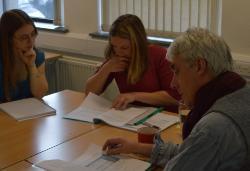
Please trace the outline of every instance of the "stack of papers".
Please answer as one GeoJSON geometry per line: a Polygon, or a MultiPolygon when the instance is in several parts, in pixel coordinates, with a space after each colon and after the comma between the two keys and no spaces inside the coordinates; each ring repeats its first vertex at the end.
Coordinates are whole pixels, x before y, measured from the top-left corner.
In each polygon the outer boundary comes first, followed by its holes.
{"type": "Polygon", "coordinates": [[[15,101],[4,103],[0,104],[0,109],[17,120],[19,121],[22,120],[30,119],[34,118],[39,117],[56,114],[56,110],[39,100],[35,98],[25,98],[27,99],[23,99],[15,101]]]}
{"type": "Polygon", "coordinates": [[[56,159],[54,160],[45,160],[35,164],[35,167],[38,167],[46,170],[55,171],[101,171],[118,171],[116,170],[123,171],[129,171],[133,170],[142,171],[146,170],[150,165],[150,163],[140,160],[119,155],[111,156],[103,155],[102,152],[101,147],[96,145],[92,144],[82,156],[73,161],[65,161],[56,159]]]}
{"type": "Polygon", "coordinates": [[[112,102],[100,96],[98,96],[90,92],[86,98],[85,98],[83,102],[79,107],[68,114],[65,115],[64,118],[69,119],[84,121],[92,123],[98,123],[102,121],[112,126],[113,126],[130,130],[135,131],[139,128],[145,126],[143,122],[139,125],[133,123],[138,123],[138,119],[139,120],[146,118],[145,124],[155,126],[160,128],[160,130],[163,130],[179,121],[179,118],[176,116],[169,115],[162,113],[155,113],[159,110],[157,108],[147,107],[130,107],[124,110],[116,110],[113,108],[111,108],[112,102]],[[148,117],[148,115],[152,115],[153,112],[155,114],[151,117],[148,117]]]}

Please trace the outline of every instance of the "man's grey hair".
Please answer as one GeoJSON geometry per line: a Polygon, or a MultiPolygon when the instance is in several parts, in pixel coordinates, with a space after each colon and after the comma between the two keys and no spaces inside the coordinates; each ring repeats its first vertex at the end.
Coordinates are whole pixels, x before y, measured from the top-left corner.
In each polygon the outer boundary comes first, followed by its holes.
{"type": "Polygon", "coordinates": [[[175,39],[168,49],[167,57],[172,60],[174,56],[180,56],[192,65],[194,61],[199,58],[202,58],[206,60],[209,68],[216,76],[223,72],[227,71],[231,71],[233,68],[233,61],[232,56],[230,50],[228,46],[222,38],[211,32],[205,29],[201,28],[190,28],[184,33],[175,39]]]}

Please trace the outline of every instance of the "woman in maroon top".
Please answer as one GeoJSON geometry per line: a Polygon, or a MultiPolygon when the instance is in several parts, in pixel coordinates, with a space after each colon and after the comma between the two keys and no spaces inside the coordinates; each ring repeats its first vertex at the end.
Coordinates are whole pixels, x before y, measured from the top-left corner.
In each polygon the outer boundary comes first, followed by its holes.
{"type": "Polygon", "coordinates": [[[132,103],[137,105],[150,106],[164,106],[171,110],[179,104],[176,99],[180,99],[177,91],[171,88],[171,82],[173,75],[173,73],[165,56],[167,51],[166,48],[154,45],[148,45],[145,29],[141,21],[137,16],[129,14],[121,16],[115,20],[111,27],[110,32],[109,43],[105,53],[106,60],[93,76],[88,79],[85,92],[87,94],[91,92],[99,95],[103,92],[113,79],[115,79],[120,91],[120,93],[113,103],[113,107],[117,109],[122,109],[126,108],[128,104],[132,103]]]}

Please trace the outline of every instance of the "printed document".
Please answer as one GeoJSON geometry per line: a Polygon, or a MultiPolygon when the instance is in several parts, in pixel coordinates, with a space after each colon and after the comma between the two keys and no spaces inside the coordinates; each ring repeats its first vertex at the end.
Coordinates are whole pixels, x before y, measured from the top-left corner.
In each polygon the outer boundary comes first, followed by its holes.
{"type": "Polygon", "coordinates": [[[65,170],[75,171],[118,171],[116,170],[123,171],[129,171],[133,170],[142,171],[146,170],[150,165],[150,163],[140,160],[132,158],[125,156],[117,155],[113,156],[103,155],[102,151],[100,146],[93,144],[88,147],[88,148],[85,153],[78,158],[73,161],[53,160],[46,160],[35,164],[36,167],[42,168],[46,170],[57,171],[67,171],[65,170]]]}
{"type": "Polygon", "coordinates": [[[97,123],[102,121],[110,125],[121,128],[126,129],[133,131],[137,131],[137,129],[147,125],[145,124],[159,127],[161,131],[162,130],[178,122],[178,117],[169,115],[162,113],[158,113],[152,117],[149,118],[143,126],[143,124],[135,126],[133,123],[145,117],[157,109],[152,107],[130,107],[124,110],[116,110],[113,108],[111,108],[112,102],[100,96],[96,95],[90,92],[88,95],[79,107],[64,116],[64,118],[77,120],[84,121],[92,123],[97,123]]]}
{"type": "Polygon", "coordinates": [[[103,121],[113,126],[120,127],[124,126],[126,123],[142,114],[148,110],[148,108],[130,107],[124,110],[116,110],[113,108],[111,108],[112,104],[112,102],[100,96],[98,96],[92,93],[89,93],[88,95],[80,106],[76,109],[68,114],[65,115],[64,118],[72,119],[90,122],[95,123],[99,121],[103,121]]]}

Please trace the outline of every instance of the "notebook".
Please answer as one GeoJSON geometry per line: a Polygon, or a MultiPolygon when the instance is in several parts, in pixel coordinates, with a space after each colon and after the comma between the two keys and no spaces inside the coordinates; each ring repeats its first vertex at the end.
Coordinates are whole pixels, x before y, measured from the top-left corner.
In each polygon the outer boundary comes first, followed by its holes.
{"type": "Polygon", "coordinates": [[[71,112],[63,116],[64,118],[69,119],[78,120],[93,123],[97,123],[104,122],[112,126],[113,126],[133,131],[137,131],[141,127],[150,125],[159,127],[161,131],[162,130],[174,124],[178,121],[178,117],[165,114],[158,112],[158,108],[149,107],[145,107],[131,106],[124,110],[116,110],[113,108],[111,108],[112,102],[100,96],[96,95],[92,93],[89,93],[80,106],[71,112]],[[134,124],[141,120],[146,120],[139,125],[134,124]],[[147,116],[152,115],[152,118],[147,116]],[[147,117],[147,120],[143,119],[147,117]]]}
{"type": "Polygon", "coordinates": [[[23,99],[15,101],[4,103],[0,104],[0,109],[15,119],[19,121],[24,120],[50,115],[56,114],[56,110],[51,107],[40,100],[39,100],[35,98],[25,98],[27,99],[23,99]]]}

